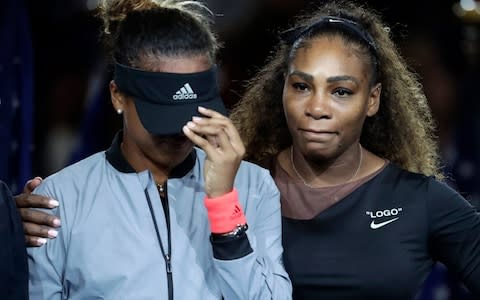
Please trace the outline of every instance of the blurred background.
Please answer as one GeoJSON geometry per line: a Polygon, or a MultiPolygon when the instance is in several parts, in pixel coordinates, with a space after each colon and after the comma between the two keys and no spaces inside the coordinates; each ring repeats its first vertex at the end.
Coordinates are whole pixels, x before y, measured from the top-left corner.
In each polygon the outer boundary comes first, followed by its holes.
{"type": "MultiPolygon", "coordinates": [[[[26,180],[34,176],[45,177],[67,165],[108,147],[114,134],[121,126],[121,121],[111,107],[107,84],[112,77],[99,41],[99,22],[92,14],[98,0],[52,0],[48,1],[0,0],[0,179],[8,183],[14,193],[20,192],[26,180]]],[[[366,2],[381,13],[393,32],[394,39],[413,70],[419,74],[438,126],[438,137],[445,170],[451,185],[480,210],[480,92],[480,1],[463,0],[424,1],[420,0],[372,1],[366,2]]],[[[290,0],[206,0],[207,4],[216,15],[216,29],[223,44],[219,56],[222,96],[229,109],[240,99],[245,83],[264,63],[277,39],[277,33],[288,25],[293,15],[312,9],[322,1],[290,0]]],[[[419,294],[417,299],[472,299],[464,288],[439,264],[419,294]]]]}

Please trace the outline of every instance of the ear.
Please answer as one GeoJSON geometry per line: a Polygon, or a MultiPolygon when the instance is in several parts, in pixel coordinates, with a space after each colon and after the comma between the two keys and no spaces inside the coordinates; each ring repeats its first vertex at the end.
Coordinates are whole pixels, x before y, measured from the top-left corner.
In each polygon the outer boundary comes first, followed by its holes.
{"type": "Polygon", "coordinates": [[[126,103],[124,94],[121,93],[118,87],[115,82],[111,80],[109,85],[111,97],[112,104],[116,112],[120,110],[123,111],[125,110],[126,103]]]}
{"type": "Polygon", "coordinates": [[[370,91],[368,103],[367,108],[367,116],[370,117],[376,114],[378,111],[380,103],[381,90],[382,88],[381,83],[377,83],[370,91]]]}

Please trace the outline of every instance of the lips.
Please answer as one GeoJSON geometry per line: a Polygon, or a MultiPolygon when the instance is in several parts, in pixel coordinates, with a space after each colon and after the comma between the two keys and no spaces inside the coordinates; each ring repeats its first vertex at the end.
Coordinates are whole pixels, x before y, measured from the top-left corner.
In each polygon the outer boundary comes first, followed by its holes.
{"type": "Polygon", "coordinates": [[[337,132],[336,131],[320,129],[311,129],[299,128],[300,131],[311,134],[337,134],[337,132]]]}
{"type": "Polygon", "coordinates": [[[308,129],[304,129],[300,128],[301,131],[309,132],[313,133],[324,134],[333,134],[337,133],[335,131],[327,130],[308,129]]]}
{"type": "Polygon", "coordinates": [[[328,130],[308,129],[299,129],[301,135],[305,137],[306,139],[316,141],[323,141],[328,140],[334,138],[337,134],[337,132],[328,130]]]}

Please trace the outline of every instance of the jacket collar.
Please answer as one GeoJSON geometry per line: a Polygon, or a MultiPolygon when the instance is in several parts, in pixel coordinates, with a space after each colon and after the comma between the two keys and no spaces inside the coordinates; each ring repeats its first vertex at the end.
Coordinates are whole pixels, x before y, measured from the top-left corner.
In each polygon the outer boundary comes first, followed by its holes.
{"type": "MultiPolygon", "coordinates": [[[[109,163],[118,171],[124,173],[136,173],[136,172],[123,155],[120,145],[121,145],[123,136],[123,132],[121,129],[115,136],[110,147],[106,152],[106,158],[109,163]]],[[[197,155],[194,148],[192,151],[183,162],[176,166],[170,173],[169,178],[180,178],[184,176],[194,167],[196,160],[197,155]]]]}

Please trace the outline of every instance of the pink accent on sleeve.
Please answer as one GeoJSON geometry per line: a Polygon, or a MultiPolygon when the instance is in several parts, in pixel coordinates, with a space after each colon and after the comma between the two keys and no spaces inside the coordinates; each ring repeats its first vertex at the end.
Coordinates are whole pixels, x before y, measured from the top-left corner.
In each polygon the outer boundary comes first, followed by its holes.
{"type": "Polygon", "coordinates": [[[235,187],[232,191],[224,195],[218,197],[212,198],[205,197],[205,205],[207,209],[208,216],[210,223],[211,232],[220,234],[223,233],[227,233],[235,229],[238,225],[242,225],[246,224],[246,219],[244,215],[243,210],[238,199],[238,193],[235,187]]]}

